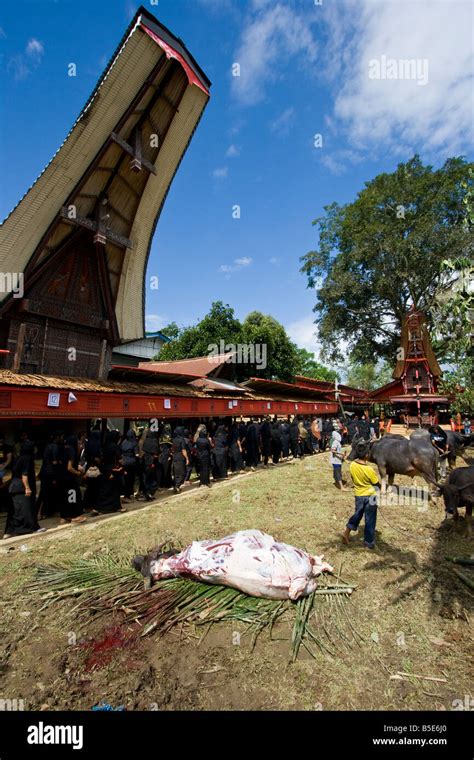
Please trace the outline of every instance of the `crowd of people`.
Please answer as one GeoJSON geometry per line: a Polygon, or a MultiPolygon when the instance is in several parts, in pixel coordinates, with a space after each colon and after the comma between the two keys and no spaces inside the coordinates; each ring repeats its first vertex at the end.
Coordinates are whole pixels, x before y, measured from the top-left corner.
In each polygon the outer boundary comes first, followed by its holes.
{"type": "Polygon", "coordinates": [[[199,486],[210,487],[211,483],[248,469],[253,470],[293,458],[302,457],[331,449],[333,435],[346,444],[357,434],[365,439],[379,435],[378,420],[358,419],[323,419],[296,416],[283,419],[266,417],[243,420],[228,418],[186,426],[154,421],[140,430],[129,429],[123,436],[116,430],[109,431],[103,437],[99,429],[66,436],[60,431],[53,434],[43,450],[40,469],[36,472],[35,461],[38,452],[35,443],[24,433],[16,448],[0,437],[0,510],[8,512],[4,538],[44,530],[40,524],[44,518],[59,515],[61,524],[85,522],[87,514],[96,515],[127,510],[126,504],[134,500],[153,500],[160,489],[172,489],[177,492],[190,483],[194,470],[199,486]]]}

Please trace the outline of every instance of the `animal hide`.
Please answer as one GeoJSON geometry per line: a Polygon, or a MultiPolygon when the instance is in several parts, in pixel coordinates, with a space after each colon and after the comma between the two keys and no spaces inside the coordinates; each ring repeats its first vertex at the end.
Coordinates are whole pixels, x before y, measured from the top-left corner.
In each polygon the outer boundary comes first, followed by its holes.
{"type": "Polygon", "coordinates": [[[290,545],[277,542],[273,537],[258,530],[247,530],[237,532],[218,540],[207,540],[194,542],[184,550],[173,556],[153,559],[148,563],[152,581],[175,577],[191,578],[203,582],[233,587],[252,596],[279,599],[298,599],[313,592],[317,585],[316,577],[324,571],[332,572],[333,568],[323,560],[323,556],[314,556],[290,545]]]}

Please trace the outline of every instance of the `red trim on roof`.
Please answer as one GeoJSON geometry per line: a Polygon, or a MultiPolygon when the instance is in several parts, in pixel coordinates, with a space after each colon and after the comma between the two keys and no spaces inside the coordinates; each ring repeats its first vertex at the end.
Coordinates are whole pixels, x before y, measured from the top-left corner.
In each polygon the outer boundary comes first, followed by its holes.
{"type": "Polygon", "coordinates": [[[189,83],[198,87],[208,95],[209,95],[209,90],[204,85],[186,61],[183,56],[152,31],[140,20],[140,26],[160,47],[165,52],[167,59],[172,58],[177,60],[183,68],[187,76],[189,83]]]}

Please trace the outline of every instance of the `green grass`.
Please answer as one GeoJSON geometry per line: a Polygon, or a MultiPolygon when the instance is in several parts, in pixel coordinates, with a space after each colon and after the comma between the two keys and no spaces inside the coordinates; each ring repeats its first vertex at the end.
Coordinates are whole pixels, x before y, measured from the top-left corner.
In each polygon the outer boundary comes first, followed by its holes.
{"type": "MultiPolygon", "coordinates": [[[[79,526],[24,542],[30,549],[0,554],[0,646],[3,650],[3,693],[23,696],[33,709],[46,702],[55,709],[79,709],[96,703],[105,695],[131,709],[149,709],[148,704],[158,703],[161,709],[313,709],[320,704],[326,709],[449,709],[453,700],[473,691],[466,663],[470,656],[469,630],[472,623],[472,592],[457,578],[445,556],[470,556],[473,550],[460,531],[440,527],[443,517],[442,505],[430,505],[428,512],[419,512],[417,507],[383,507],[378,516],[376,552],[364,551],[361,534],[354,537],[349,548],[342,545],[340,536],[353,509],[353,494],[335,491],[326,455],[237,478],[203,493],[199,490],[104,521],[79,526]],[[215,538],[248,527],[260,529],[280,540],[325,556],[346,583],[358,585],[351,598],[342,607],[337,599],[314,597],[310,626],[312,635],[300,637],[309,601],[302,603],[295,617],[287,611],[275,620],[270,638],[268,624],[256,638],[239,619],[226,619],[211,627],[205,618],[178,623],[162,634],[138,637],[136,660],[121,652],[102,669],[84,671],[83,648],[67,646],[66,637],[71,630],[91,641],[99,639],[110,615],[99,608],[85,613],[68,599],[39,611],[46,600],[31,592],[38,565],[65,567],[94,562],[96,557],[120,557],[125,566],[134,554],[167,540],[183,547],[193,540],[215,538]],[[389,676],[405,669],[408,660],[414,673],[435,676],[448,675],[446,684],[411,679],[392,681],[389,676]],[[291,641],[300,641],[298,658],[288,666],[291,641]],[[398,633],[404,633],[405,647],[397,645],[398,633]],[[242,643],[235,646],[236,633],[242,633],[242,643]],[[37,693],[36,682],[45,688],[37,693]],[[378,644],[370,637],[376,631],[378,644]]],[[[113,613],[113,620],[123,620],[123,610],[113,613]]]]}

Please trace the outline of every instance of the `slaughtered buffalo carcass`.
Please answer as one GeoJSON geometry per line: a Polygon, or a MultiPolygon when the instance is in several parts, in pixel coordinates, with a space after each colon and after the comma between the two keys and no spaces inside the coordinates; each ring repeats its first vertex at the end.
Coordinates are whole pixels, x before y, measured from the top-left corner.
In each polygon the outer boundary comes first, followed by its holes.
{"type": "Polygon", "coordinates": [[[149,588],[156,581],[177,577],[232,587],[252,596],[276,599],[288,599],[295,600],[312,593],[317,587],[316,577],[324,571],[332,572],[333,568],[323,560],[322,556],[311,555],[293,546],[275,541],[273,537],[258,530],[244,530],[217,540],[195,541],[179,553],[171,552],[161,555],[159,547],[146,556],[135,557],[131,564],[145,577],[145,587],[149,588]]]}
{"type": "MultiPolygon", "coordinates": [[[[368,459],[377,465],[381,477],[382,493],[386,491],[387,481],[392,486],[395,474],[407,475],[413,478],[417,475],[421,475],[429,485],[433,486],[433,493],[437,485],[437,475],[438,455],[428,436],[419,436],[413,435],[408,439],[401,435],[393,435],[387,434],[382,438],[368,443],[368,459]]],[[[348,459],[353,460],[357,458],[357,444],[360,439],[356,438],[352,443],[352,448],[348,459]]]]}
{"type": "Polygon", "coordinates": [[[474,503],[474,466],[456,468],[450,473],[446,483],[438,484],[443,496],[446,512],[454,514],[456,520],[458,517],[458,509],[465,506],[466,526],[466,534],[470,539],[472,535],[472,514],[474,503]]]}

